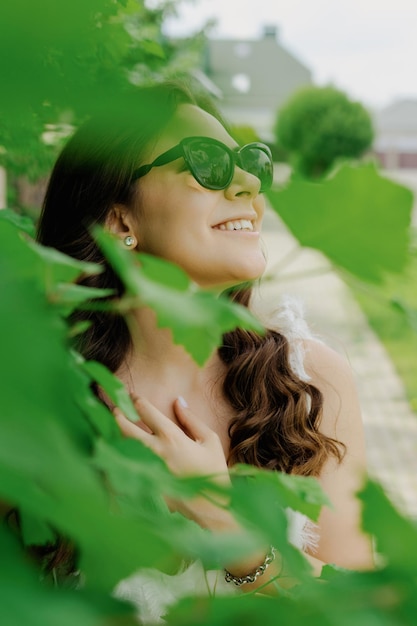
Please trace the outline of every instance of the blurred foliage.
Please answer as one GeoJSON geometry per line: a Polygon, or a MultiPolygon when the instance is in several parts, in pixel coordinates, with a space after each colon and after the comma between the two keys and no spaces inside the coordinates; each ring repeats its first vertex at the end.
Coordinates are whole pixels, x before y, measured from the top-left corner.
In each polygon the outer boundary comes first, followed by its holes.
{"type": "Polygon", "coordinates": [[[233,125],[228,128],[231,135],[240,146],[250,143],[260,141],[259,137],[257,133],[253,127],[249,125],[233,125]]]}
{"type": "Polygon", "coordinates": [[[69,3],[58,3],[54,0],[19,0],[12,3],[2,2],[0,8],[0,71],[3,97],[0,102],[0,164],[6,167],[10,176],[24,175],[33,181],[48,172],[62,144],[75,126],[87,116],[103,108],[110,109],[116,93],[118,99],[133,92],[134,86],[186,73],[198,65],[204,39],[203,32],[190,39],[171,41],[162,35],[161,27],[167,16],[175,14],[179,2],[164,0],[153,4],[151,9],[144,0],[74,0],[69,3]]]}
{"type": "MultiPolygon", "coordinates": [[[[81,263],[32,242],[11,213],[0,211],[0,287],[3,298],[0,320],[2,407],[0,434],[0,501],[20,510],[22,534],[11,525],[0,528],[0,597],[4,622],[12,626],[52,626],[74,622],[82,626],[109,623],[122,626],[136,623],[132,606],[111,596],[114,585],[142,567],[153,567],[172,574],[179,565],[179,558],[200,559],[206,567],[215,569],[266,542],[279,546],[291,574],[303,583],[273,599],[254,594],[225,597],[186,598],[170,610],[166,623],[174,625],[250,624],[303,623],[355,626],[414,624],[416,603],[414,591],[417,577],[417,527],[399,515],[376,485],[368,483],[362,493],[365,529],[375,536],[382,565],[372,573],[349,572],[329,567],[324,570],[325,585],[311,577],[310,567],[299,551],[286,542],[287,520],[282,507],[290,507],[316,520],[327,500],[315,480],[240,466],[233,469],[233,486],[227,490],[203,478],[177,478],[171,475],[162,460],[136,440],[122,438],[111,414],[90,389],[95,380],[120,404],[129,403],[127,394],[113,374],[86,361],[69,349],[68,300],[59,298],[81,273],[101,271],[97,266],[81,263]],[[169,512],[163,495],[173,498],[212,497],[231,495],[231,509],[247,529],[237,536],[212,535],[184,517],[169,512]],[[25,546],[54,542],[59,535],[75,548],[76,565],[83,573],[83,586],[76,591],[68,587],[68,579],[58,579],[58,586],[49,584],[48,575],[43,581],[39,564],[28,561],[25,546]]],[[[166,261],[148,265],[142,277],[134,276],[127,255],[118,255],[111,239],[98,235],[113,267],[124,278],[128,292],[117,308],[131,304],[131,298],[152,292],[153,305],[162,310],[168,290],[182,298],[187,279],[166,261]]],[[[240,309],[236,304],[226,312],[213,296],[210,303],[212,323],[229,325],[234,312],[236,324],[243,325],[240,309]]],[[[190,295],[188,322],[191,329],[200,323],[198,292],[190,295]]],[[[173,307],[165,321],[174,330],[182,327],[183,310],[173,307]]],[[[85,289],[84,300],[90,299],[89,289],[85,289]]],[[[76,306],[84,306],[78,293],[76,306]]]]}
{"type": "Polygon", "coordinates": [[[372,572],[349,572],[329,566],[324,568],[321,581],[307,580],[290,594],[282,595],[278,598],[246,596],[238,599],[229,597],[205,599],[188,598],[180,602],[169,613],[167,622],[173,626],[227,626],[231,624],[265,626],[274,626],[278,623],[293,625],[309,624],[316,626],[414,626],[417,607],[415,589],[417,574],[415,563],[417,544],[417,528],[415,524],[401,517],[388,501],[379,486],[369,481],[360,496],[363,501],[365,527],[376,535],[378,551],[384,556],[385,565],[372,572]]]}
{"type": "Polygon", "coordinates": [[[413,208],[413,194],[408,188],[379,173],[374,164],[345,162],[337,167],[326,177],[313,181],[294,174],[284,185],[269,192],[268,196],[272,206],[301,245],[315,249],[325,254],[330,263],[323,270],[336,269],[351,289],[365,313],[371,325],[385,345],[404,383],[413,408],[417,410],[417,305],[416,290],[417,270],[415,232],[410,225],[413,208]]]}
{"type": "MultiPolygon", "coordinates": [[[[198,493],[221,490],[206,479],[177,479],[170,474],[162,461],[137,441],[123,439],[110,412],[98,400],[91,390],[91,382],[96,381],[122,406],[130,401],[120,382],[102,366],[98,369],[70,350],[68,339],[70,332],[65,320],[70,310],[67,299],[60,299],[63,285],[71,286],[81,273],[101,271],[99,267],[75,261],[51,249],[41,247],[19,231],[11,214],[3,210],[0,214],[0,287],[4,298],[0,316],[2,411],[0,437],[0,501],[19,509],[25,545],[50,543],[58,536],[65,537],[76,549],[76,562],[85,580],[80,596],[40,584],[40,571],[25,560],[23,547],[12,540],[13,529],[1,531],[0,541],[11,545],[1,553],[0,580],[5,582],[11,571],[23,572],[13,580],[14,590],[2,604],[5,624],[17,624],[23,613],[25,626],[39,623],[42,615],[43,626],[56,625],[57,613],[51,609],[61,602],[59,614],[70,607],[68,620],[78,615],[78,624],[102,623],[97,616],[105,610],[114,615],[125,615],[126,606],[106,596],[120,579],[145,566],[171,571],[178,562],[178,554],[187,559],[200,558],[207,567],[217,567],[267,541],[281,546],[291,568],[306,577],[308,566],[298,551],[285,542],[287,520],[282,511],[283,505],[298,508],[316,519],[321,505],[326,501],[315,481],[253,470],[236,472],[236,484],[232,492],[233,507],[249,528],[257,528],[256,534],[229,537],[213,535],[181,516],[169,512],[162,496],[191,497],[198,493]],[[270,502],[261,520],[259,513],[260,493],[270,502]],[[30,597],[32,618],[22,605],[30,597]]],[[[149,293],[153,284],[153,305],[162,310],[168,292],[184,297],[184,277],[167,287],[167,276],[175,276],[178,269],[160,260],[144,276],[144,287],[149,293]]],[[[222,333],[222,326],[251,326],[249,314],[236,305],[230,304],[226,310],[221,301],[205,293],[205,305],[211,312],[211,324],[222,333]]],[[[125,256],[117,258],[111,245],[101,240],[117,270],[131,288],[132,269],[125,256]]],[[[197,291],[189,296],[188,325],[199,328],[201,308],[197,291]]],[[[174,333],[183,325],[183,309],[173,308],[166,319],[174,333]]],[[[0,598],[11,586],[4,584],[0,589],[0,598]]],[[[85,289],[84,300],[90,299],[89,289],[85,289]]],[[[78,293],[76,306],[83,306],[78,293]]],[[[193,352],[200,354],[196,340],[193,352]]],[[[213,346],[218,337],[212,330],[213,346]]],[[[131,291],[125,297],[130,303],[131,291]]]]}
{"type": "Polygon", "coordinates": [[[389,273],[381,284],[375,285],[352,279],[348,279],[348,284],[365,313],[370,324],[383,342],[396,367],[398,372],[404,383],[408,398],[414,411],[417,412],[417,290],[417,251],[413,248],[405,270],[401,275],[389,273]]]}
{"type": "Polygon", "coordinates": [[[381,281],[384,273],[402,271],[408,258],[410,225],[413,197],[410,190],[380,175],[372,163],[360,165],[344,163],[327,178],[314,182],[294,175],[284,187],[267,192],[272,205],[301,245],[321,250],[335,266],[346,270],[362,279],[370,281],[381,281]]]}
{"type": "Polygon", "coordinates": [[[351,101],[344,93],[332,87],[307,87],[296,92],[278,111],[275,131],[278,145],[287,150],[295,170],[310,178],[320,177],[327,173],[338,159],[359,157],[371,146],[374,135],[370,115],[360,103],[351,101]]]}

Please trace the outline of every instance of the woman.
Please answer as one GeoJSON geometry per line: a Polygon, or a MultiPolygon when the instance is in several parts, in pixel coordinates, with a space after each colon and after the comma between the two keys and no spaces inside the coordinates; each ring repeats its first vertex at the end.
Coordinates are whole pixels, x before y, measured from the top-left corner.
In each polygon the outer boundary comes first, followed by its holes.
{"type": "MultiPolygon", "coordinates": [[[[124,435],[136,438],[160,455],[175,474],[213,474],[228,482],[228,468],[237,461],[295,474],[317,476],[335,508],[324,508],[319,521],[317,547],[303,546],[317,573],[328,561],[352,569],[372,566],[370,545],[359,529],[359,509],[354,494],[359,487],[365,467],[364,439],[356,391],[349,368],[337,354],[307,336],[290,342],[278,331],[270,329],[264,338],[241,330],[228,333],[204,367],[199,368],[182,347],[174,344],[169,330],[158,328],[154,312],[146,307],[131,311],[126,319],[97,312],[76,314],[93,322],[79,347],[86,357],[103,362],[124,382],[142,419],[139,425],[131,422],[115,407],[114,415],[124,435]]],[[[178,264],[200,288],[219,292],[261,277],[266,263],[259,240],[265,202],[263,193],[272,183],[272,163],[268,148],[260,143],[239,148],[207,103],[199,105],[186,89],[167,84],[138,91],[134,108],[128,107],[110,122],[91,121],[79,130],[63,150],[52,174],[39,227],[39,240],[81,260],[106,263],[88,231],[91,224],[103,224],[127,250],[149,253],[178,264]]],[[[269,554],[268,548],[230,565],[226,580],[252,591],[283,569],[279,554],[269,554]]],[[[203,526],[216,532],[239,529],[230,513],[204,500],[181,503],[182,511],[203,526]]],[[[123,288],[107,264],[105,273],[86,281],[99,287],[123,288]]],[[[235,292],[235,299],[248,306],[251,291],[247,288],[235,292]]]]}

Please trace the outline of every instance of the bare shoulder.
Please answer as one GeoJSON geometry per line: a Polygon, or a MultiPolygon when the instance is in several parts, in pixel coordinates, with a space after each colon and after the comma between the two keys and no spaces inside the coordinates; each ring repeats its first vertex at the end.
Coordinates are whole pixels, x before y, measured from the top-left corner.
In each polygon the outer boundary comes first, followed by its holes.
{"type": "Polygon", "coordinates": [[[330,436],[346,442],[354,436],[357,429],[362,430],[362,420],[355,377],[352,367],[347,358],[320,342],[313,340],[304,340],[305,356],[305,370],[310,377],[311,383],[323,393],[323,416],[320,430],[330,436]]]}
{"type": "Polygon", "coordinates": [[[305,353],[305,366],[306,370],[310,376],[318,381],[323,378],[323,383],[328,384],[334,379],[336,381],[340,377],[343,379],[348,378],[353,379],[352,370],[351,366],[346,357],[343,357],[334,350],[323,343],[313,339],[307,339],[303,341],[305,353]]]}
{"type": "Polygon", "coordinates": [[[323,344],[310,339],[304,343],[305,353],[305,371],[311,378],[310,382],[323,393],[323,408],[319,431],[343,444],[345,455],[340,463],[333,457],[329,457],[322,468],[318,480],[332,503],[333,508],[324,507],[319,518],[320,536],[319,547],[315,556],[325,562],[332,562],[344,567],[363,568],[372,567],[373,562],[371,542],[360,532],[360,504],[355,495],[362,485],[366,471],[366,451],[364,431],[354,372],[348,360],[323,344]]]}

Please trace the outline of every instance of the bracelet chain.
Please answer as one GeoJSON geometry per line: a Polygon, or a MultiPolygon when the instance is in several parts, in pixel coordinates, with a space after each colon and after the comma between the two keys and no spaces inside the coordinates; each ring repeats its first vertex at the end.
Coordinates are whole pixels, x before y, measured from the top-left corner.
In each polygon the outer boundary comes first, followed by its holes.
{"type": "Polygon", "coordinates": [[[236,586],[240,586],[244,584],[252,583],[256,581],[258,577],[262,576],[270,564],[274,561],[276,554],[275,548],[272,545],[269,552],[266,556],[264,562],[253,572],[249,574],[242,577],[235,576],[225,569],[225,581],[229,583],[229,582],[233,582],[236,586]]]}

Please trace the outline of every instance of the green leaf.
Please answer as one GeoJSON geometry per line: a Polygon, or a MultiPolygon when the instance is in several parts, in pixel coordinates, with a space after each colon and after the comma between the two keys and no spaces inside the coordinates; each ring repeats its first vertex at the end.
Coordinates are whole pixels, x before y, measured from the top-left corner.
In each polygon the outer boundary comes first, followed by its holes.
{"type": "Polygon", "coordinates": [[[49,301],[58,307],[63,315],[66,316],[70,314],[75,308],[79,308],[81,304],[93,299],[104,298],[114,295],[114,290],[110,289],[103,289],[90,287],[86,287],[82,285],[67,283],[57,283],[48,293],[48,297],[49,301]]]}
{"type": "Polygon", "coordinates": [[[256,596],[244,593],[237,596],[223,597],[219,594],[213,597],[190,597],[182,599],[168,611],[167,622],[170,626],[276,626],[280,624],[291,626],[300,626],[306,622],[312,626],[329,626],[329,622],[325,621],[319,623],[311,620],[311,616],[307,615],[302,619],[300,610],[294,602],[283,598],[275,598],[260,594],[256,596]]]}
{"type": "Polygon", "coordinates": [[[126,604],[101,594],[90,595],[82,590],[59,589],[41,584],[39,578],[39,574],[30,563],[26,555],[21,551],[15,538],[0,525],[0,552],[1,556],[0,575],[0,595],[2,611],[2,622],[8,626],[65,626],[73,626],[77,624],[81,626],[97,626],[97,624],[107,622],[108,615],[117,616],[125,626],[132,626],[137,623],[133,618],[133,609],[126,604]]]}
{"type": "Polygon", "coordinates": [[[287,507],[302,513],[312,520],[317,522],[322,506],[331,506],[331,503],[319,483],[315,478],[302,476],[291,475],[281,472],[261,470],[247,465],[237,465],[232,468],[232,473],[238,476],[248,477],[267,485],[274,490],[282,502],[282,506],[287,507]]]}
{"type": "MultiPolygon", "coordinates": [[[[169,263],[159,257],[143,254],[139,254],[140,267],[144,272],[147,278],[160,284],[166,287],[173,288],[182,292],[187,292],[190,287],[190,280],[183,270],[176,265],[169,263]]],[[[133,275],[133,290],[135,289],[137,276],[133,275]]]]}
{"type": "Polygon", "coordinates": [[[417,333],[417,309],[407,303],[404,299],[399,297],[394,297],[396,298],[392,298],[390,303],[393,308],[403,314],[407,321],[410,327],[417,333]]]}
{"type": "Polygon", "coordinates": [[[118,241],[103,230],[96,230],[95,235],[104,252],[115,270],[124,282],[129,294],[139,299],[139,304],[151,307],[156,313],[159,327],[170,328],[175,342],[183,345],[199,365],[203,365],[221,341],[223,334],[238,327],[244,327],[261,333],[264,329],[245,307],[235,304],[223,297],[217,297],[192,285],[184,272],[179,268],[164,260],[144,254],[135,255],[122,249],[118,241]]]}
{"type": "Polygon", "coordinates": [[[20,215],[13,210],[9,209],[0,209],[0,220],[4,220],[16,226],[19,230],[24,232],[30,236],[35,237],[36,233],[36,229],[32,219],[24,215],[20,215]]]}
{"type": "Polygon", "coordinates": [[[35,545],[42,545],[48,543],[54,543],[56,540],[56,535],[46,523],[21,509],[20,512],[20,523],[23,541],[26,546],[35,545]]]}
{"type": "Polygon", "coordinates": [[[240,519],[254,529],[279,550],[289,570],[301,579],[308,579],[311,573],[311,567],[299,551],[288,543],[287,534],[288,523],[285,508],[289,507],[313,518],[317,519],[322,504],[327,504],[328,500],[316,481],[305,477],[289,476],[276,472],[261,470],[247,466],[239,466],[232,470],[237,479],[233,480],[232,501],[232,509],[236,511],[240,519]]]}
{"type": "Polygon", "coordinates": [[[407,570],[417,577],[417,526],[415,522],[400,515],[385,494],[381,486],[369,480],[359,495],[363,503],[363,529],[375,537],[377,549],[388,561],[390,565],[400,570],[407,570]]]}
{"type": "Polygon", "coordinates": [[[125,387],[123,383],[102,364],[95,361],[82,361],[82,368],[88,373],[91,378],[101,386],[114,404],[123,412],[125,416],[133,422],[138,422],[140,419],[125,387]]]}
{"type": "Polygon", "coordinates": [[[49,288],[54,287],[61,282],[76,280],[81,274],[88,274],[88,275],[101,273],[104,269],[100,265],[79,260],[64,254],[54,248],[43,246],[35,242],[28,242],[28,246],[39,258],[42,262],[45,268],[44,272],[45,276],[45,283],[49,288]]]}
{"type": "Polygon", "coordinates": [[[326,581],[330,581],[338,578],[342,576],[349,571],[344,568],[339,567],[333,564],[326,564],[323,568],[320,576],[320,580],[326,581]]]}
{"type": "Polygon", "coordinates": [[[165,58],[165,53],[161,45],[155,41],[147,40],[142,40],[140,45],[143,51],[148,54],[163,59],[165,58]]]}
{"type": "Polygon", "coordinates": [[[300,178],[293,178],[283,190],[269,192],[268,196],[272,205],[301,245],[319,250],[325,254],[331,262],[365,280],[380,281],[385,272],[400,272],[404,267],[407,257],[409,238],[409,229],[413,198],[410,190],[379,175],[373,164],[355,166],[345,163],[330,177],[316,184],[300,178]]]}

